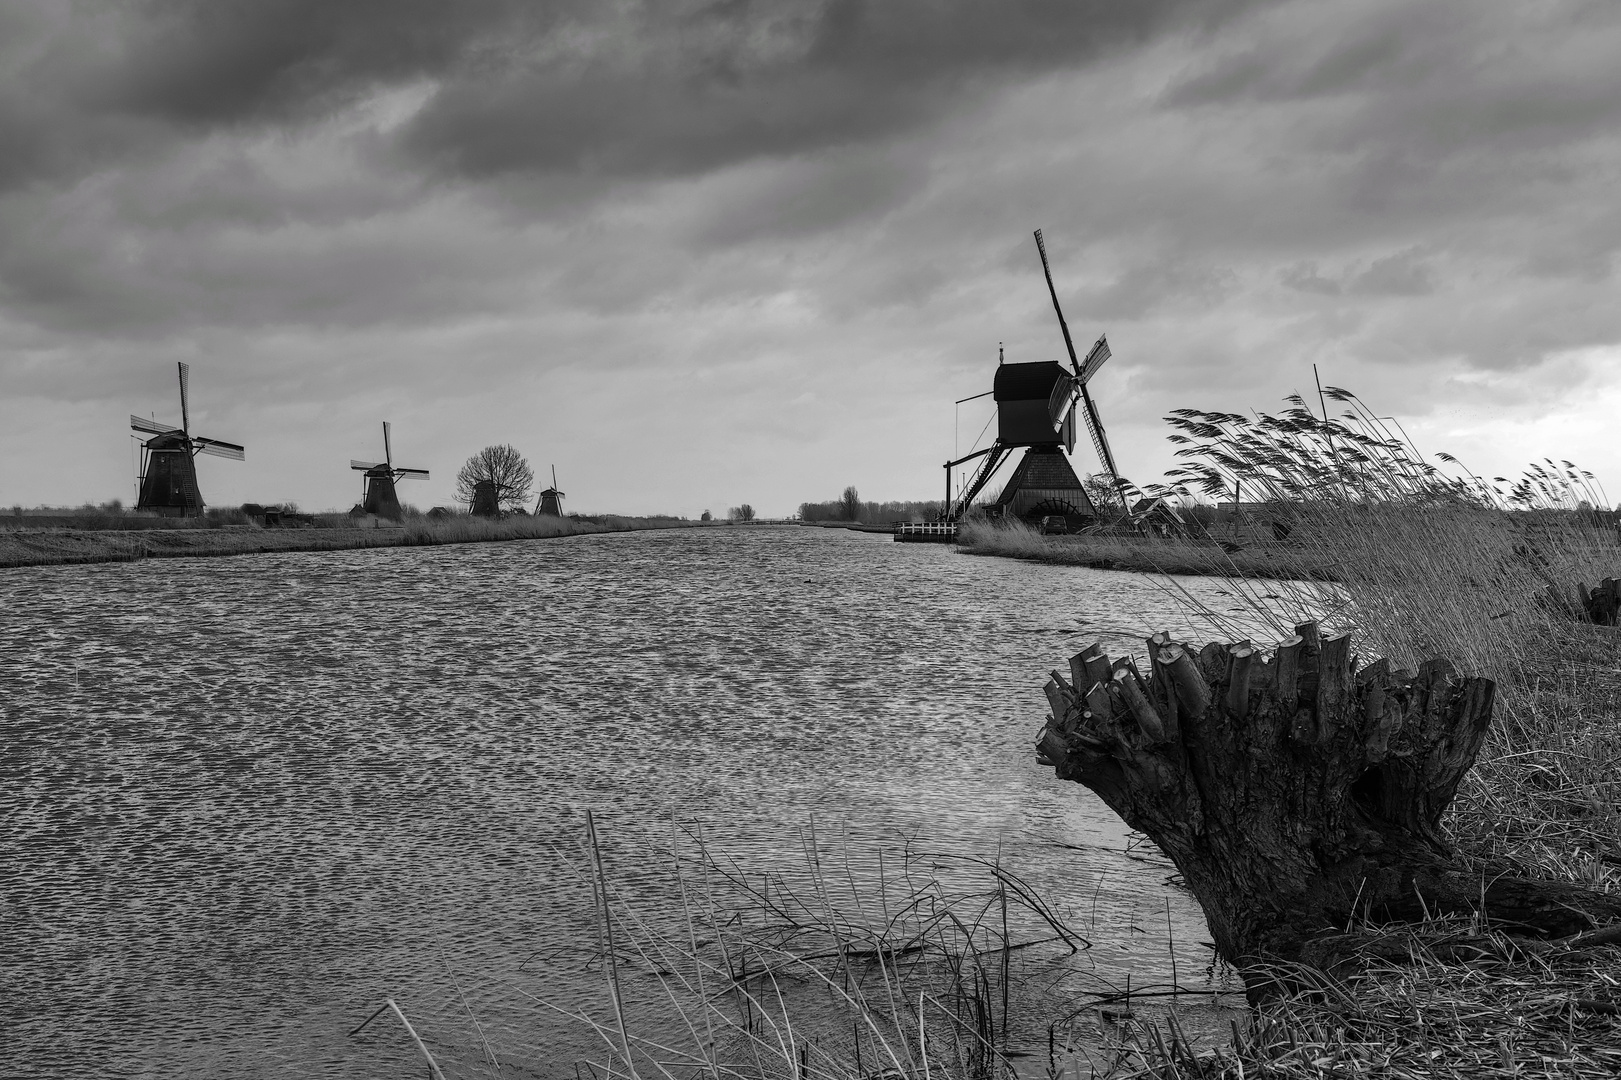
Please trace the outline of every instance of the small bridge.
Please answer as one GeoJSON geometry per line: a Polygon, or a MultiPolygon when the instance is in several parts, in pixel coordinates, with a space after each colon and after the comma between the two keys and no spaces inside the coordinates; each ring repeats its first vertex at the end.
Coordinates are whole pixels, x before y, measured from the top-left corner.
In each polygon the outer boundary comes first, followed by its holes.
{"type": "Polygon", "coordinates": [[[894,526],[894,539],[898,542],[927,543],[957,543],[957,522],[900,522],[894,526]]]}

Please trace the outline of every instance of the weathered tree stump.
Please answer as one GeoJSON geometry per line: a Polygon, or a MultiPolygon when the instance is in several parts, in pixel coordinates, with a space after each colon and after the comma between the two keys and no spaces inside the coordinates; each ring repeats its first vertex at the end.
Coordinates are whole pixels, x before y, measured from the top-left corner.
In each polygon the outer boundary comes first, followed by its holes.
{"type": "Polygon", "coordinates": [[[1621,899],[1559,883],[1468,870],[1456,860],[1438,824],[1483,743],[1491,718],[1496,686],[1489,679],[1461,676],[1444,660],[1429,661],[1416,672],[1393,671],[1382,658],[1358,669],[1347,636],[1323,636],[1308,622],[1269,657],[1246,642],[1192,649],[1161,634],[1148,639],[1148,672],[1093,645],[1071,659],[1068,677],[1055,671],[1045,688],[1053,713],[1037,740],[1039,755],[1062,778],[1086,785],[1169,856],[1203,909],[1219,953],[1243,972],[1253,996],[1270,961],[1323,958],[1311,945],[1356,919],[1417,920],[1433,914],[1478,911],[1509,931],[1551,937],[1576,933],[1621,916],[1621,899]]]}
{"type": "Polygon", "coordinates": [[[1613,578],[1604,578],[1595,589],[1588,590],[1584,584],[1577,584],[1577,594],[1589,621],[1602,626],[1621,626],[1621,582],[1613,578]]]}
{"type": "Polygon", "coordinates": [[[1555,609],[1572,618],[1602,626],[1621,626],[1621,579],[1605,578],[1591,590],[1582,582],[1574,584],[1574,596],[1553,584],[1547,585],[1547,594],[1555,609]]]}

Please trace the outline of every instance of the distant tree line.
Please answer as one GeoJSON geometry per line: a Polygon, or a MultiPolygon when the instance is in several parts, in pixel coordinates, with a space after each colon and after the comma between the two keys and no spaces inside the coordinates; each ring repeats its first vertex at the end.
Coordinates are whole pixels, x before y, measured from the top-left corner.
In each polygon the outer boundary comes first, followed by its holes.
{"type": "Polygon", "coordinates": [[[848,486],[837,500],[816,503],[806,502],[799,505],[799,517],[805,521],[846,521],[873,524],[886,524],[902,521],[925,521],[938,519],[942,511],[942,502],[938,500],[917,500],[878,502],[861,500],[855,486],[848,486]]]}

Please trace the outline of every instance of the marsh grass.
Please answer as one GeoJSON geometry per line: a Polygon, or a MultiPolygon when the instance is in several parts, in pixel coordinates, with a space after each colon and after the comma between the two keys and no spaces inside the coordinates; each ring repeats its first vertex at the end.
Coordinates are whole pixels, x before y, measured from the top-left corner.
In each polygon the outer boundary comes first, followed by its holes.
{"type": "MultiPolygon", "coordinates": [[[[698,831],[683,831],[637,855],[637,897],[620,893],[596,843],[566,861],[593,898],[598,946],[588,964],[602,989],[594,1003],[580,1004],[577,991],[524,988],[535,1005],[594,1036],[598,1050],[580,1064],[596,1077],[731,1077],[840,1080],[875,1077],[977,1080],[1054,1072],[1063,1058],[1113,1058],[1114,1051],[1076,1036],[1076,1002],[1112,1002],[1157,1016],[1180,995],[1220,997],[1221,986],[1189,990],[1170,984],[1115,986],[1088,963],[1089,939],[996,856],[977,858],[918,849],[853,849],[841,838],[819,838],[813,828],[802,833],[801,863],[762,873],[711,849],[698,831]],[[664,867],[667,901],[648,905],[648,860],[664,867]]],[[[1218,1027],[1207,1004],[1207,1029],[1218,1027]]]]}
{"type": "Polygon", "coordinates": [[[1228,576],[1268,579],[1297,579],[1330,580],[1333,575],[1332,567],[1312,562],[1308,553],[1284,544],[1253,545],[1228,553],[1217,542],[1153,536],[1089,535],[1050,535],[1041,533],[1017,519],[997,522],[972,518],[959,526],[959,549],[967,554],[1009,557],[1058,565],[1074,565],[1101,569],[1171,575],[1228,576]]]}
{"type": "Polygon", "coordinates": [[[1148,1025],[1132,1032],[1126,1067],[1114,1076],[1171,1080],[1239,1080],[1250,1077],[1308,1080],[1351,1077],[1557,1080],[1596,1080],[1621,1075],[1621,979],[1613,949],[1532,950],[1471,920],[1456,919],[1396,928],[1362,927],[1363,954],[1345,975],[1316,974],[1314,989],[1266,1007],[1246,1025],[1233,1024],[1230,1044],[1200,1052],[1173,1026],[1148,1025]]]}
{"type": "MultiPolygon", "coordinates": [[[[1406,669],[1437,656],[1498,683],[1497,714],[1487,742],[1451,808],[1446,824],[1466,860],[1621,893],[1621,631],[1587,624],[1575,601],[1575,588],[1621,571],[1617,521],[1592,474],[1550,461],[1531,466],[1519,480],[1478,477],[1446,454],[1449,472],[1430,466],[1348,392],[1330,389],[1328,396],[1351,407],[1340,421],[1318,420],[1299,402],[1280,416],[1249,417],[1183,410],[1171,417],[1185,459],[1180,492],[1230,497],[1239,487],[1291,526],[1274,567],[1293,562],[1294,572],[1271,572],[1249,552],[1200,551],[1192,557],[1172,543],[1128,540],[1128,555],[1116,558],[1107,539],[1045,537],[1019,528],[969,531],[972,549],[1059,563],[1108,558],[1119,568],[1225,575],[1246,606],[1245,626],[1267,625],[1274,643],[1307,619],[1350,634],[1364,662],[1379,655],[1406,669]]],[[[1621,1076],[1621,948],[1526,951],[1481,925],[1434,922],[1415,927],[1363,927],[1364,961],[1320,980],[1318,990],[1268,1005],[1219,1052],[1195,1053],[1173,1030],[1136,1032],[1134,1075],[1164,1077],[1487,1076],[1621,1076]]],[[[1196,613],[1220,627],[1227,620],[1167,576],[1158,579],[1196,613]]],[[[1227,636],[1235,641],[1252,633],[1228,621],[1227,636]]]]}
{"type": "Polygon", "coordinates": [[[237,511],[229,511],[213,525],[196,524],[212,519],[129,519],[143,522],[138,530],[103,527],[17,527],[30,518],[0,518],[0,567],[12,567],[130,561],[152,558],[222,556],[268,552],[345,550],[365,548],[500,542],[613,532],[692,527],[700,523],[665,517],[642,518],[611,515],[588,517],[516,516],[498,519],[476,518],[462,514],[437,519],[415,514],[397,527],[355,528],[347,514],[318,515],[314,528],[262,529],[237,511]],[[151,522],[181,522],[175,527],[148,527],[151,522]],[[239,523],[228,518],[228,513],[243,519],[239,523]]]}
{"type": "MultiPolygon", "coordinates": [[[[1437,656],[1497,682],[1497,713],[1485,747],[1451,808],[1446,824],[1466,860],[1616,892],[1621,884],[1621,632],[1585,622],[1575,601],[1575,586],[1615,575],[1621,563],[1615,514],[1606,510],[1596,480],[1568,463],[1533,465],[1518,482],[1477,477],[1446,454],[1454,476],[1422,464],[1406,440],[1388,439],[1353,395],[1336,390],[1330,395],[1351,405],[1344,424],[1318,421],[1298,407],[1280,418],[1182,412],[1185,477],[1212,491],[1232,491],[1236,479],[1274,499],[1293,526],[1288,541],[1307,564],[1332,568],[1332,581],[1241,583],[1237,590],[1279,640],[1307,618],[1350,634],[1364,662],[1379,655],[1406,669],[1437,656]]],[[[1431,922],[1420,927],[1364,928],[1367,959],[1320,991],[1273,1005],[1236,1039],[1228,1058],[1155,1055],[1144,1074],[1167,1076],[1612,1076],[1621,1074],[1621,957],[1614,946],[1567,953],[1523,951],[1484,927],[1431,922]]]]}

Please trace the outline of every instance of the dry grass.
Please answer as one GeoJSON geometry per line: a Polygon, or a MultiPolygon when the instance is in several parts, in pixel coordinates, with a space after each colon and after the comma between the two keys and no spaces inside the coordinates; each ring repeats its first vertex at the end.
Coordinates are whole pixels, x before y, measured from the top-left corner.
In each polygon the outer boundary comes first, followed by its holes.
{"type": "MultiPolygon", "coordinates": [[[[1087,543],[1004,528],[969,537],[974,550],[1056,562],[1107,560],[1122,568],[1274,579],[1238,582],[1235,588],[1280,640],[1306,619],[1352,634],[1362,657],[1385,656],[1402,668],[1439,656],[1498,682],[1498,712],[1489,739],[1451,809],[1447,824],[1466,859],[1621,893],[1621,631],[1586,624],[1573,602],[1576,583],[1590,585],[1621,570],[1621,544],[1614,515],[1587,509],[1602,502],[1591,477],[1569,465],[1533,466],[1518,483],[1439,474],[1349,395],[1338,392],[1353,408],[1345,423],[1319,421],[1299,407],[1277,418],[1184,412],[1173,418],[1191,463],[1184,476],[1209,494],[1230,493],[1240,479],[1248,498],[1269,498],[1293,527],[1286,545],[1298,573],[1269,573],[1247,553],[1204,552],[1207,563],[1147,540],[1119,558],[1104,539],[1087,543]]],[[[1171,1032],[1139,1031],[1128,1074],[1143,1076],[1607,1077],[1621,1075],[1621,946],[1566,952],[1524,952],[1481,927],[1431,926],[1364,929],[1367,963],[1338,978],[1323,977],[1320,991],[1270,1005],[1220,1053],[1196,1054],[1171,1032]]]]}
{"type": "Polygon", "coordinates": [[[1463,921],[1364,932],[1367,953],[1353,974],[1340,978],[1319,975],[1315,991],[1268,1007],[1246,1027],[1234,1025],[1231,1045],[1198,1053],[1175,1031],[1135,1030],[1122,1068],[1102,1074],[1128,1078],[1228,1080],[1251,1077],[1308,1080],[1348,1077],[1556,1080],[1596,1080],[1621,1075],[1621,972],[1614,949],[1527,951],[1512,940],[1463,921]]]}
{"type": "MultiPolygon", "coordinates": [[[[1621,563],[1615,517],[1585,508],[1597,501],[1591,477],[1570,466],[1534,466],[1519,483],[1443,477],[1358,416],[1367,411],[1342,391],[1354,407],[1349,426],[1323,423],[1296,409],[1281,419],[1186,413],[1191,477],[1207,479],[1207,490],[1232,490],[1235,477],[1274,496],[1294,526],[1288,541],[1308,564],[1333,567],[1332,582],[1241,585],[1253,612],[1269,617],[1279,639],[1306,618],[1352,633],[1362,657],[1385,656],[1404,668],[1437,656],[1498,682],[1498,708],[1490,737],[1449,813],[1448,825],[1466,859],[1615,892],[1621,885],[1621,631],[1588,625],[1573,604],[1574,585],[1616,575],[1621,563]]],[[[1367,962],[1341,981],[1324,979],[1322,991],[1269,1006],[1224,1054],[1199,1057],[1171,1048],[1147,1055],[1142,1075],[1171,1076],[1609,1077],[1621,1074],[1621,947],[1527,952],[1479,927],[1433,925],[1365,930],[1367,962]]]]}
{"type": "MultiPolygon", "coordinates": [[[[632,854],[638,891],[645,896],[655,866],[662,866],[669,898],[660,909],[622,897],[595,843],[569,862],[594,899],[597,945],[554,993],[543,983],[520,992],[594,1036],[600,1051],[580,1064],[594,1076],[776,1080],[859,1080],[912,1077],[922,1080],[1003,1080],[1030,1069],[1042,1049],[1057,1064],[1051,1017],[1070,1010],[1077,981],[1092,988],[1088,1000],[1133,1002],[1130,988],[1111,985],[1084,963],[1089,941],[998,860],[916,850],[855,850],[843,841],[823,841],[805,831],[802,865],[761,872],[707,849],[697,833],[685,833],[669,846],[647,842],[632,854]],[[595,1002],[583,1002],[577,977],[593,973],[602,989],[595,1002]]],[[[1176,988],[1138,987],[1138,1000],[1170,1001],[1176,988]]]]}
{"type": "Polygon", "coordinates": [[[211,557],[273,552],[320,551],[530,540],[585,534],[699,526],[695,523],[673,518],[638,518],[609,515],[589,518],[513,517],[494,520],[461,515],[438,519],[417,516],[394,528],[352,528],[347,515],[319,515],[316,528],[264,529],[248,524],[122,530],[103,528],[0,528],[0,568],[126,561],[170,557],[211,557]]]}
{"type": "Polygon", "coordinates": [[[1230,576],[1270,579],[1332,579],[1332,568],[1311,561],[1307,553],[1287,544],[1251,545],[1237,552],[1225,552],[1218,543],[1150,536],[1074,535],[1045,535],[1016,519],[1000,522],[971,518],[959,527],[959,549],[969,554],[1010,557],[1051,564],[1084,566],[1101,569],[1173,575],[1230,576]]]}

